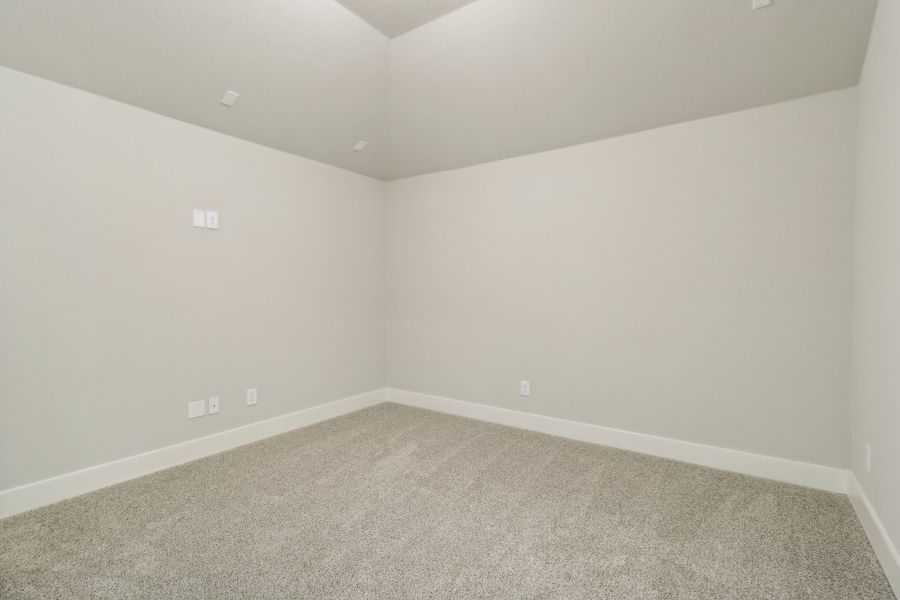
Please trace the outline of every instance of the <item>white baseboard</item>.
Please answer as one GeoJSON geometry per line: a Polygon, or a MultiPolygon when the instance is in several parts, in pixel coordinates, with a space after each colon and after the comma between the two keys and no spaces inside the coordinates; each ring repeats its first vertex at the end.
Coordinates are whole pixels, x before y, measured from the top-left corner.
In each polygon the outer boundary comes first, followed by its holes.
{"type": "Polygon", "coordinates": [[[876,554],[888,580],[891,585],[896,596],[900,597],[900,553],[891,539],[855,476],[851,471],[849,476],[848,489],[848,495],[858,517],[876,554]]]}
{"type": "Polygon", "coordinates": [[[386,391],[382,389],[328,403],[195,439],[35,482],[0,491],[0,519],[9,516],[56,502],[197,459],[355,411],[384,402],[386,398],[386,391]]]}
{"type": "Polygon", "coordinates": [[[848,472],[843,469],[818,465],[655,436],[474,403],[397,389],[387,389],[387,397],[389,401],[504,425],[666,458],[699,465],[765,478],[838,493],[846,493],[848,472]]]}

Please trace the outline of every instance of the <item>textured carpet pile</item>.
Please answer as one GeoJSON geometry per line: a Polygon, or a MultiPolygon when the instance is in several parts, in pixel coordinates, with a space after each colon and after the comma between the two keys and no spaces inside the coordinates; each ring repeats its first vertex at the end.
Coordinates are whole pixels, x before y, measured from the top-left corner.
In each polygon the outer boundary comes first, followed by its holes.
{"type": "Polygon", "coordinates": [[[894,597],[846,497],[828,493],[391,404],[382,405],[0,521],[0,599],[140,598],[191,599],[584,599],[741,599],[890,600],[894,597]]]}

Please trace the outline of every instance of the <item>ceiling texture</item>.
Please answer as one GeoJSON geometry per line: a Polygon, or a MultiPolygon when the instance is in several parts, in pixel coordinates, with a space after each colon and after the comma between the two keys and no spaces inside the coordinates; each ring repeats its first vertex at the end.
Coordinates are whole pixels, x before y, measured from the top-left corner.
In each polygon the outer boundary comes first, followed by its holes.
{"type": "Polygon", "coordinates": [[[775,0],[771,7],[754,11],[749,0],[339,0],[130,0],[1,0],[0,5],[0,64],[79,88],[181,120],[380,179],[394,179],[532,153],[731,112],[858,84],[877,0],[775,0]],[[227,89],[241,94],[232,109],[218,104],[227,89]],[[352,151],[359,140],[369,141],[364,152],[352,151]]]}

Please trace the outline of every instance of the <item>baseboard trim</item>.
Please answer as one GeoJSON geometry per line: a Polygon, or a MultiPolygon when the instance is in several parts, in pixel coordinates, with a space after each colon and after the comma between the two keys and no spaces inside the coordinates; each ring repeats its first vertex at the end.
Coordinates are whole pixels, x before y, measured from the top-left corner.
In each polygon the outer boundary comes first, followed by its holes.
{"type": "Polygon", "coordinates": [[[891,539],[854,474],[850,472],[848,486],[848,495],[852,505],[861,523],[890,584],[895,594],[900,598],[900,553],[891,539]]]}
{"type": "Polygon", "coordinates": [[[333,418],[384,402],[386,398],[386,391],[381,389],[320,405],[161,448],[5,490],[0,491],[0,519],[20,513],[201,458],[266,438],[333,418]]]}
{"type": "MultiPolygon", "coordinates": [[[[0,491],[0,519],[118,483],[372,406],[388,400],[397,403],[598,444],[769,479],[840,493],[848,493],[848,472],[840,469],[644,434],[403,390],[387,388],[365,393],[124,458],[5,490],[0,491]]],[[[857,496],[850,495],[859,513],[874,516],[868,503],[856,483],[857,496]]],[[[870,526],[881,532],[880,522],[875,518],[870,526]]],[[[888,556],[897,551],[889,544],[888,556]]]]}
{"type": "Polygon", "coordinates": [[[843,469],[818,465],[655,436],[573,421],[403,390],[388,388],[386,397],[392,402],[558,436],[637,452],[738,473],[770,479],[837,493],[846,493],[848,472],[843,469]]]}

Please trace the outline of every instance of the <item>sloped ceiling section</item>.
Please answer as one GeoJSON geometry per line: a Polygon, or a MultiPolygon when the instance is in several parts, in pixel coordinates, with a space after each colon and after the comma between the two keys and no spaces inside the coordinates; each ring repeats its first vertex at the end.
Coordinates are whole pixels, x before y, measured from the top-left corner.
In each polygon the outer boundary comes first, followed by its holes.
{"type": "Polygon", "coordinates": [[[775,0],[771,7],[753,11],[749,0],[481,0],[393,40],[391,47],[391,149],[389,177],[398,178],[551,149],[778,102],[858,84],[877,0],[775,0]]]}
{"type": "Polygon", "coordinates": [[[1,0],[0,5],[0,64],[261,144],[380,178],[385,177],[387,133],[387,65],[389,40],[333,0],[1,0]],[[228,89],[241,94],[232,109],[218,103],[228,89]],[[356,153],[351,148],[361,139],[370,142],[366,152],[356,153]]]}
{"type": "Polygon", "coordinates": [[[476,0],[337,0],[387,36],[393,38],[453,11],[476,0]]]}
{"type": "Polygon", "coordinates": [[[450,10],[447,14],[390,40],[336,0],[1,0],[0,5],[0,64],[96,93],[215,130],[385,180],[477,164],[749,108],[857,84],[877,0],[774,0],[773,6],[753,12],[750,0],[349,0],[342,2],[391,34],[450,10]],[[241,94],[233,108],[222,107],[218,101],[229,88],[241,94]],[[370,142],[364,153],[351,150],[359,139],[370,142]]]}

